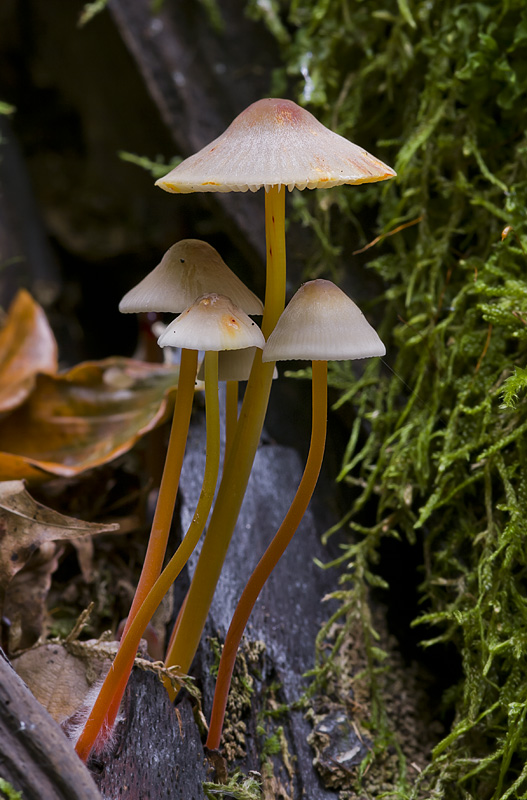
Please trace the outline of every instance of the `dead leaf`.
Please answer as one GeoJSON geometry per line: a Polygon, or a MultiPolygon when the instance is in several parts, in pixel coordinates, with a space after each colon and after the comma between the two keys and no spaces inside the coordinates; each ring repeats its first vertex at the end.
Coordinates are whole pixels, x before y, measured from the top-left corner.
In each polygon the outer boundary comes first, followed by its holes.
{"type": "Polygon", "coordinates": [[[53,376],[39,375],[33,392],[24,404],[0,422],[0,439],[4,453],[0,451],[0,480],[9,480],[14,476],[31,480],[47,479],[51,475],[72,476],[109,461],[129,450],[137,440],[165,419],[170,412],[174,398],[178,372],[176,368],[118,357],[113,357],[99,362],[85,362],[61,375],[53,376]]]}
{"type": "Polygon", "coordinates": [[[52,643],[33,648],[12,661],[15,670],[28,686],[36,698],[59,724],[69,718],[83,703],[94,681],[108,670],[108,663],[100,658],[94,658],[90,660],[87,674],[88,663],[85,658],[78,657],[70,653],[66,647],[59,643],[52,643]]]}
{"type": "MultiPolygon", "coordinates": [[[[94,576],[94,567],[93,563],[94,545],[92,537],[88,536],[83,536],[71,541],[76,552],[79,565],[83,579],[87,584],[92,583],[94,576]]],[[[121,529],[119,532],[122,533],[121,529]]]]}
{"type": "Polygon", "coordinates": [[[57,344],[44,312],[27,291],[22,289],[17,294],[10,307],[4,327],[0,331],[0,413],[9,411],[22,404],[34,388],[37,373],[53,374],[57,372],[57,344]]]}
{"type": "Polygon", "coordinates": [[[8,634],[8,652],[13,653],[24,649],[33,646],[43,632],[47,611],[46,606],[48,594],[51,586],[51,577],[58,567],[59,559],[65,547],[50,541],[44,543],[35,551],[27,564],[16,574],[7,587],[3,609],[3,617],[9,621],[8,634]]]}
{"type": "Polygon", "coordinates": [[[104,532],[117,530],[119,525],[90,523],[60,514],[35,501],[26,490],[22,481],[0,482],[0,614],[10,620],[9,639],[9,648],[11,652],[33,645],[42,632],[46,611],[46,602],[51,583],[51,575],[55,572],[62,549],[54,543],[59,540],[72,540],[104,532]]]}
{"type": "Polygon", "coordinates": [[[35,501],[26,490],[22,481],[0,482],[0,588],[5,589],[13,577],[26,563],[34,551],[44,542],[65,539],[71,539],[88,534],[94,534],[116,530],[118,526],[114,524],[91,523],[65,516],[35,501]]]}

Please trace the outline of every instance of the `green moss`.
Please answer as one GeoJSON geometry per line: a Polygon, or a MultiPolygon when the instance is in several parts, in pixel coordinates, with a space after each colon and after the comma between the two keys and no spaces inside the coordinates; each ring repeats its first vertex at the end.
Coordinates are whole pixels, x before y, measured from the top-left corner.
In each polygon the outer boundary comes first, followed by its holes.
{"type": "Polygon", "coordinates": [[[224,798],[233,798],[236,800],[260,800],[262,796],[260,786],[260,782],[255,774],[245,775],[238,769],[229,778],[227,784],[216,784],[211,782],[207,782],[203,784],[205,795],[210,800],[221,800],[224,798]]]}
{"type": "MultiPolygon", "coordinates": [[[[444,695],[454,719],[449,734],[434,748],[429,766],[415,782],[406,777],[402,762],[399,796],[418,797],[426,784],[426,796],[437,798],[491,798],[495,800],[524,796],[527,790],[527,736],[524,729],[527,704],[526,438],[527,426],[527,218],[527,11],[523,0],[477,3],[337,0],[299,1],[273,5],[289,37],[279,37],[285,65],[274,81],[278,92],[288,87],[328,125],[396,167],[399,179],[383,184],[298,194],[294,204],[300,220],[313,226],[321,244],[308,265],[310,274],[327,274],[354,264],[347,254],[382,236],[360,259],[380,290],[373,309],[388,351],[386,363],[369,362],[361,373],[352,365],[334,365],[330,380],[340,395],[339,405],[353,410],[354,420],[340,478],[354,495],[344,522],[352,536],[335,563],[346,570],[337,596],[343,605],[336,617],[346,631],[361,623],[371,692],[373,734],[384,746],[393,736],[377,676],[384,657],[368,607],[370,587],[384,588],[377,572],[381,542],[387,538],[414,543],[421,557],[420,616],[413,622],[440,659],[447,646],[457,651],[463,678],[444,695]]],[[[329,657],[321,655],[315,686],[320,688],[345,637],[343,632],[329,657]]]]}
{"type": "Polygon", "coordinates": [[[15,790],[10,783],[1,778],[0,779],[0,796],[6,798],[6,800],[23,800],[23,796],[22,793],[15,790]]]}
{"type": "Polygon", "coordinates": [[[156,180],[164,176],[181,162],[181,157],[176,156],[168,163],[160,156],[153,160],[145,156],[141,156],[127,151],[119,151],[118,155],[120,159],[126,162],[134,164],[147,171],[156,180]]]}
{"type": "Polygon", "coordinates": [[[93,2],[89,2],[85,4],[81,13],[78,23],[79,27],[82,27],[92,20],[96,16],[106,9],[109,0],[93,0],[93,2]]]}

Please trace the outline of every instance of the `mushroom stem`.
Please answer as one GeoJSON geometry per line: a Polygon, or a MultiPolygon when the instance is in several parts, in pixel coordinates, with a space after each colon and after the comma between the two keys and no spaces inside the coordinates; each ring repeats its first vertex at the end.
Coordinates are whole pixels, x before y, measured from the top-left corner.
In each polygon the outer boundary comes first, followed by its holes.
{"type": "Polygon", "coordinates": [[[237,422],[238,414],[238,381],[232,380],[226,381],[226,399],[225,422],[225,443],[224,464],[227,461],[232,444],[237,422]]]}
{"type": "MultiPolygon", "coordinates": [[[[188,672],[200,639],[227,551],[237,520],[251,471],[266,413],[275,364],[274,362],[262,363],[261,351],[257,350],[229,455],[225,465],[218,493],[188,596],[173,643],[167,655],[167,666],[178,664],[183,672],[188,672]]],[[[285,249],[285,186],[274,186],[265,194],[265,206],[267,262],[266,298],[262,327],[264,335],[271,332],[284,308],[286,268],[285,249]]],[[[176,694],[170,691],[172,698],[176,694]]]]}
{"type": "Polygon", "coordinates": [[[327,361],[315,361],[311,363],[313,368],[312,391],[312,430],[310,447],[303,475],[293,501],[281,526],[257,565],[247,583],[236,608],[226,638],[222,653],[214,697],[209,731],[206,745],[210,750],[219,748],[229,689],[237,651],[246,625],[255,603],[265,583],[290,542],[309,504],[319,476],[325,447],[327,411],[327,361]]]}
{"type": "Polygon", "coordinates": [[[265,224],[267,263],[267,269],[263,319],[262,320],[262,331],[266,340],[274,328],[284,308],[285,302],[286,256],[285,241],[285,186],[272,186],[265,194],[265,224]]]}
{"type": "Polygon", "coordinates": [[[175,408],[167,452],[151,532],[143,566],[123,635],[126,635],[136,613],[161,572],[173,515],[187,438],[193,401],[197,368],[198,351],[184,348],[181,352],[181,360],[175,408]]]}
{"type": "Polygon", "coordinates": [[[117,654],[102,686],[84,729],[76,745],[76,751],[82,760],[86,761],[102,728],[111,730],[130,674],[141,638],[149,622],[166,593],[177,577],[195,548],[203,530],[211,508],[219,472],[220,448],[218,385],[218,352],[206,352],[205,357],[206,433],[206,461],[202,488],[194,516],[185,537],[137,611],[121,640],[117,654]]]}

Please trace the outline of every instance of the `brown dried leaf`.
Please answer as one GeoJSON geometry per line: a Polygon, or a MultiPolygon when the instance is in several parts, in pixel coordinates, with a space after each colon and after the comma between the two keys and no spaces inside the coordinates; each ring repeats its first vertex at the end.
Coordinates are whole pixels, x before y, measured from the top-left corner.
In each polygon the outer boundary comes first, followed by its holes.
{"type": "Polygon", "coordinates": [[[45,542],[35,551],[27,564],[12,579],[7,588],[3,610],[4,617],[9,620],[8,639],[8,653],[16,652],[32,646],[42,634],[46,617],[46,603],[51,584],[51,577],[57,568],[64,547],[53,542],[45,542]]]}
{"type": "Polygon", "coordinates": [[[11,304],[4,327],[0,331],[0,413],[12,410],[24,402],[33,389],[37,373],[55,374],[58,367],[56,342],[43,310],[26,290],[20,290],[11,304]]]}
{"type": "Polygon", "coordinates": [[[34,551],[44,542],[65,539],[71,539],[88,534],[94,534],[116,530],[118,526],[114,524],[89,523],[63,515],[35,501],[26,490],[22,481],[0,482],[0,588],[5,589],[14,575],[24,566],[34,551]]]}
{"type": "MultiPolygon", "coordinates": [[[[82,536],[72,541],[72,544],[76,552],[79,565],[83,579],[88,584],[94,580],[94,565],[93,563],[94,547],[93,539],[89,536],[82,536]]],[[[121,529],[119,532],[122,533],[121,529]]]]}
{"type": "Polygon", "coordinates": [[[101,659],[93,658],[89,664],[91,682],[87,679],[87,660],[73,655],[60,643],[50,643],[31,649],[12,661],[15,670],[26,683],[36,698],[47,710],[59,725],[72,715],[82,704],[94,680],[108,670],[108,663],[101,659]]]}
{"type": "Polygon", "coordinates": [[[98,362],[85,362],[58,376],[39,375],[35,389],[26,402],[6,419],[0,421],[0,439],[4,453],[0,451],[0,480],[10,480],[14,475],[31,480],[45,479],[52,475],[72,476],[109,461],[129,450],[138,439],[165,419],[171,410],[177,382],[177,369],[157,364],[150,364],[119,357],[114,357],[98,362]]]}

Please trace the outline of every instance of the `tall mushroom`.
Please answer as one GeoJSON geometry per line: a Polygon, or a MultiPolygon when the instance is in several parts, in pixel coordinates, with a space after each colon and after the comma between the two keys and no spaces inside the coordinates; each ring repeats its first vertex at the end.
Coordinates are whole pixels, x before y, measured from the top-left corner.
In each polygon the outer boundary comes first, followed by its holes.
{"type": "Polygon", "coordinates": [[[178,346],[190,352],[205,351],[205,381],[207,424],[207,454],[204,480],[196,511],[186,535],[175,553],[159,577],[155,580],[124,631],[116,657],[103,684],[76,746],[77,753],[83,760],[87,759],[101,730],[111,729],[126,686],[140,640],[148,623],[161,601],[192,553],[200,537],[209,514],[217,480],[219,462],[218,352],[222,350],[237,350],[251,347],[262,348],[265,342],[259,327],[226,297],[213,293],[201,296],[171,324],[159,339],[160,346],[178,346]]]}
{"type": "Polygon", "coordinates": [[[377,334],[351,299],[330,281],[319,279],[305,284],[298,290],[284,311],[264,348],[262,358],[263,362],[294,359],[312,359],[312,425],[311,442],[304,472],[295,496],[282,524],[248,580],[234,613],[225,641],[220,662],[207,743],[208,749],[217,749],[219,745],[230,683],[237,650],[253,607],[266,581],[291,540],[308,506],[317,482],[325,449],[327,406],[327,361],[365,358],[385,355],[385,348],[377,334]]]}
{"type": "MultiPolygon", "coordinates": [[[[201,240],[187,239],[178,242],[169,249],[157,267],[123,297],[119,307],[123,313],[134,313],[151,311],[181,313],[205,292],[217,292],[228,295],[234,303],[248,314],[259,315],[263,310],[262,303],[227,266],[213,247],[201,240]]],[[[125,628],[126,632],[135,614],[160,572],[165,552],[179,481],[190,418],[197,366],[197,349],[182,348],[180,371],[174,416],[164,468],[148,547],[142,571],[125,628]]]]}
{"type": "MultiPolygon", "coordinates": [[[[346,183],[357,184],[388,179],[396,175],[392,169],[361,148],[327,129],[305,110],[290,100],[271,98],[253,103],[234,120],[224,133],[200,151],[184,161],[156,184],[173,193],[200,191],[254,191],[265,187],[265,223],[267,260],[265,302],[262,330],[266,338],[270,335],[284,307],[286,267],[285,250],[285,189],[325,188],[346,183]]],[[[263,363],[257,355],[248,383],[238,423],[203,546],[172,648],[167,657],[167,664],[178,664],[187,672],[196,650],[244,496],[265,417],[273,372],[273,363],[263,363]]]]}

